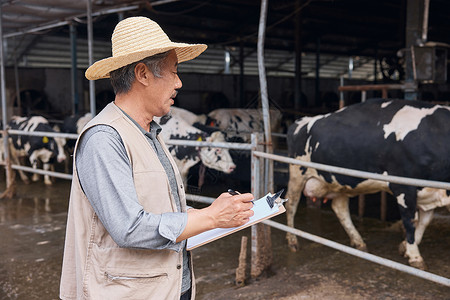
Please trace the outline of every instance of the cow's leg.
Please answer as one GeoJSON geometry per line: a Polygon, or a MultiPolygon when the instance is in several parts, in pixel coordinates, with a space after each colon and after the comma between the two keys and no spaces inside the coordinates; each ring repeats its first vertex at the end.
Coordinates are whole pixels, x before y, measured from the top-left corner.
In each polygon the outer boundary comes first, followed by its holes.
{"type": "MultiPolygon", "coordinates": [[[[19,159],[19,154],[17,150],[12,146],[8,149],[10,149],[10,157],[12,164],[21,165],[19,159]]],[[[21,179],[25,184],[29,184],[30,181],[29,180],[28,176],[21,170],[17,170],[21,179]]]]}
{"type": "MultiPolygon", "coordinates": [[[[290,200],[286,202],[286,209],[287,225],[294,228],[294,220],[295,214],[297,210],[301,195],[303,189],[305,184],[305,179],[298,165],[289,165],[289,179],[287,193],[286,198],[290,200]]],[[[287,232],[286,239],[287,239],[289,248],[294,252],[298,250],[298,243],[296,235],[287,232]]]]}
{"type": "MultiPolygon", "coordinates": [[[[406,240],[402,242],[399,248],[400,253],[404,253],[403,255],[408,258],[408,263],[412,266],[423,270],[427,269],[425,263],[420,253],[418,244],[415,240],[415,231],[414,220],[417,204],[417,190],[415,187],[398,185],[396,184],[390,184],[390,187],[397,200],[398,205],[403,224],[406,232],[406,240]]],[[[419,224],[420,222],[420,215],[419,217],[419,224]]]]}
{"type": "MultiPolygon", "coordinates": [[[[35,182],[39,181],[40,176],[38,175],[40,174],[34,173],[33,173],[32,177],[32,181],[35,182]]],[[[35,161],[32,161],[32,168],[36,170],[38,168],[37,164],[37,160],[33,160],[35,161]]]]}
{"type": "Polygon", "coordinates": [[[420,244],[423,237],[424,232],[432,220],[434,215],[434,210],[423,211],[422,209],[419,209],[419,219],[415,232],[415,242],[418,246],[420,244]]]}
{"type": "MultiPolygon", "coordinates": [[[[47,185],[52,185],[52,181],[49,175],[44,175],[44,183],[47,185]]],[[[45,163],[43,164],[43,168],[45,171],[49,171],[51,169],[52,165],[53,164],[45,163]]]]}
{"type": "Polygon", "coordinates": [[[339,221],[348,235],[349,236],[351,245],[355,247],[356,249],[367,252],[367,247],[361,236],[357,230],[352,222],[349,209],[349,198],[345,196],[339,196],[332,199],[332,208],[339,220],[339,221]]]}

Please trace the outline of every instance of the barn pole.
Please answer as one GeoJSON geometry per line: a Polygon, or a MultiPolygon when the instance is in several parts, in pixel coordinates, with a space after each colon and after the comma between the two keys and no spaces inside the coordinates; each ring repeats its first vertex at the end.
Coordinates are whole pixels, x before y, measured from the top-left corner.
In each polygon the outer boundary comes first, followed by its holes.
{"type": "MultiPolygon", "coordinates": [[[[88,38],[88,49],[89,61],[89,65],[92,65],[94,61],[93,60],[93,34],[92,13],[92,5],[91,0],[86,0],[87,6],[87,16],[88,38]]],[[[89,87],[90,109],[92,116],[96,116],[96,109],[95,88],[95,81],[91,80],[89,80],[89,87]]]]}
{"type": "MultiPolygon", "coordinates": [[[[265,134],[265,138],[266,152],[272,153],[272,144],[270,128],[269,107],[268,101],[267,84],[264,62],[264,41],[267,12],[267,0],[262,0],[261,5],[260,20],[259,25],[257,50],[258,58],[258,67],[260,83],[261,97],[265,134]]],[[[252,226],[251,276],[255,278],[261,275],[265,270],[269,269],[272,262],[271,231],[269,226],[262,224],[259,224],[252,226]]],[[[264,194],[269,191],[273,192],[273,161],[266,159],[265,162],[264,182],[263,189],[265,189],[264,194]]],[[[259,185],[261,184],[260,180],[252,178],[252,181],[259,180],[253,184],[259,185]]],[[[261,193],[261,191],[254,191],[256,192],[261,193]]],[[[254,170],[254,172],[258,172],[258,170],[254,170]]]]}
{"type": "Polygon", "coordinates": [[[15,193],[15,189],[13,173],[10,163],[9,143],[8,139],[7,124],[7,106],[5,76],[4,42],[3,36],[2,17],[2,7],[0,4],[0,38],[1,42],[0,51],[0,87],[1,91],[2,111],[2,123],[3,129],[2,133],[3,141],[4,153],[6,176],[6,189],[4,193],[0,197],[1,198],[6,197],[11,198],[15,193]]]}
{"type": "Polygon", "coordinates": [[[245,98],[245,94],[244,75],[244,62],[245,58],[244,53],[244,42],[242,37],[240,37],[239,40],[239,83],[240,87],[239,89],[240,95],[240,99],[239,101],[240,107],[244,106],[245,98]]]}
{"type": "Polygon", "coordinates": [[[302,0],[297,0],[295,4],[297,12],[295,15],[295,37],[294,35],[295,41],[295,71],[294,94],[294,110],[299,111],[301,107],[302,100],[302,75],[301,71],[302,61],[302,53],[301,37],[302,27],[301,12],[300,8],[302,0]]]}
{"type": "MultiPolygon", "coordinates": [[[[266,147],[266,152],[272,153],[272,142],[270,122],[269,107],[267,85],[264,58],[264,46],[265,32],[267,12],[267,0],[262,0],[261,5],[261,11],[258,35],[257,51],[258,61],[258,71],[259,75],[262,110],[264,123],[264,127],[266,147]]],[[[266,160],[266,175],[265,181],[266,193],[273,190],[273,174],[271,169],[269,165],[273,165],[273,161],[266,160]],[[267,162],[271,162],[271,164],[267,164],[267,162]]]]}
{"type": "MultiPolygon", "coordinates": [[[[405,89],[405,100],[416,100],[417,96],[416,79],[414,75],[415,62],[413,56],[414,47],[419,45],[424,42],[421,38],[428,38],[426,33],[428,24],[425,26],[425,22],[423,22],[424,16],[423,12],[428,10],[426,0],[406,0],[406,14],[405,47],[407,49],[411,49],[411,51],[405,51],[405,83],[409,83],[411,87],[405,89]]],[[[426,16],[426,25],[428,22],[428,16],[426,16]]]]}
{"type": "MultiPolygon", "coordinates": [[[[271,231],[271,227],[261,223],[251,226],[251,263],[250,274],[252,278],[258,278],[264,271],[268,270],[272,262],[272,248],[270,235],[271,231]]],[[[263,159],[252,154],[255,151],[262,151],[265,149],[261,143],[263,136],[261,133],[253,133],[251,136],[252,151],[251,160],[251,191],[255,198],[258,199],[264,195],[264,187],[263,183],[264,173],[263,159]]]]}
{"type": "Polygon", "coordinates": [[[76,27],[72,22],[69,26],[70,30],[71,53],[71,90],[73,107],[72,108],[72,113],[76,115],[77,113],[78,115],[79,101],[78,93],[77,74],[77,31],[76,27]]]}

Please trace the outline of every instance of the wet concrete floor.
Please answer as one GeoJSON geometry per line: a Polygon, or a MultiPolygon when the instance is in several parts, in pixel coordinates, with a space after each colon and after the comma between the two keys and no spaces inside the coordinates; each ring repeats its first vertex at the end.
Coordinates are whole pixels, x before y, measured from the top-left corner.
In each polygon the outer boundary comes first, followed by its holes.
{"type": "MultiPolygon", "coordinates": [[[[450,288],[369,262],[300,238],[300,250],[295,253],[288,251],[284,232],[272,228],[273,262],[271,272],[256,280],[248,280],[247,286],[237,288],[234,282],[240,247],[240,240],[243,235],[250,237],[250,230],[246,229],[240,232],[193,250],[195,272],[198,283],[197,299],[405,299],[450,299],[450,288]]],[[[41,182],[25,185],[18,181],[17,198],[0,200],[0,236],[2,240],[0,251],[0,299],[58,299],[59,284],[70,181],[57,180],[53,186],[46,186],[41,182]]],[[[430,272],[450,278],[450,212],[440,208],[435,218],[425,233],[420,249],[430,272]]],[[[402,238],[402,232],[390,223],[367,218],[361,220],[353,219],[372,253],[402,263],[408,262],[398,255],[397,248],[402,238]]],[[[328,209],[309,208],[301,204],[296,217],[296,228],[348,245],[348,239],[333,213],[328,209]]],[[[280,215],[273,219],[285,224],[285,215],[280,215]]],[[[4,179],[0,184],[0,190],[4,190],[4,179]]]]}

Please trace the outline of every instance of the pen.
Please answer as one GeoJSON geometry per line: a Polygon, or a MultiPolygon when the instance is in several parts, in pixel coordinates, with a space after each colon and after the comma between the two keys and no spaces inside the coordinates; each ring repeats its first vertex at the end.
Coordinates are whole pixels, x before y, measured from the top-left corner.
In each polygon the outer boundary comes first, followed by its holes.
{"type": "Polygon", "coordinates": [[[230,189],[229,188],[227,192],[232,195],[234,196],[235,195],[239,195],[240,193],[234,190],[230,189]]]}
{"type": "MultiPolygon", "coordinates": [[[[232,195],[235,196],[233,195],[238,195],[241,194],[237,191],[230,189],[228,189],[227,192],[232,195]]],[[[249,201],[252,202],[254,205],[254,201],[249,201]]]]}

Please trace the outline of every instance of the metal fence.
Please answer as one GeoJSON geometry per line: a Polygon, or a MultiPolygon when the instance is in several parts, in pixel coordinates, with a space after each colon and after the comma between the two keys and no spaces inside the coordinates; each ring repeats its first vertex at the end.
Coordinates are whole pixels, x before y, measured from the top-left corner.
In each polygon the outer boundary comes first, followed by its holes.
{"type": "MultiPolygon", "coordinates": [[[[259,197],[258,193],[261,189],[261,177],[259,171],[264,164],[260,160],[267,159],[289,164],[294,164],[310,168],[356,177],[365,178],[396,183],[401,184],[450,190],[450,183],[434,181],[372,173],[356,170],[303,161],[283,156],[267,153],[260,151],[261,147],[255,134],[252,134],[252,144],[236,143],[220,143],[182,140],[169,140],[165,142],[170,145],[175,145],[201,147],[214,147],[230,149],[251,151],[252,185],[252,191],[255,195],[255,197],[259,197]]],[[[265,220],[262,223],[280,230],[291,233],[303,238],[369,261],[400,271],[450,287],[450,279],[425,271],[420,270],[412,267],[364,252],[308,233],[270,220],[265,220]]],[[[75,139],[79,136],[75,134],[53,133],[45,132],[28,132],[16,130],[8,130],[8,134],[18,134],[38,136],[61,137],[71,139],[75,139]]],[[[23,166],[15,165],[11,168],[40,174],[71,180],[73,175],[68,174],[41,170],[23,166]]],[[[187,194],[186,199],[196,202],[210,204],[216,199],[199,195],[187,194]]],[[[262,176],[270,176],[268,173],[262,176]]]]}

